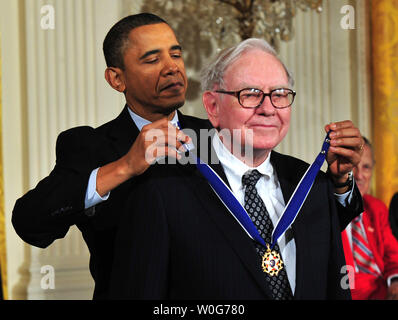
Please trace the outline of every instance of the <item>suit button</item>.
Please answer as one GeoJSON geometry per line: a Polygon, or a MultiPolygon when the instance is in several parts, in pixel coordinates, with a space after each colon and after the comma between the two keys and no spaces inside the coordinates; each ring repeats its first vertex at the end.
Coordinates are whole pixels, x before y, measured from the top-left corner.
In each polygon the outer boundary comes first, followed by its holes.
{"type": "Polygon", "coordinates": [[[56,210],[51,213],[51,216],[55,216],[59,214],[60,213],[60,209],[56,210]]]}
{"type": "Polygon", "coordinates": [[[95,206],[91,207],[85,210],[85,212],[86,216],[90,217],[95,215],[95,206]]]}

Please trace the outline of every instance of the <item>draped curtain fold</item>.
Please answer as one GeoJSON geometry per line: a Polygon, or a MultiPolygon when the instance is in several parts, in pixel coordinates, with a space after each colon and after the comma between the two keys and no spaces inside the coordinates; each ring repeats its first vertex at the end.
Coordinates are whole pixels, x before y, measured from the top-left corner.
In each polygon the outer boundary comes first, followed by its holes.
{"type": "Polygon", "coordinates": [[[375,195],[382,200],[388,205],[393,194],[398,191],[398,1],[394,0],[372,0],[371,9],[372,37],[372,54],[373,118],[372,122],[373,132],[373,141],[376,164],[375,169],[375,195]]]}
{"type": "MultiPolygon", "coordinates": [[[[3,297],[5,300],[7,297],[7,279],[6,272],[7,268],[6,261],[5,224],[4,198],[3,170],[2,142],[2,95],[1,97],[2,89],[2,83],[1,62],[2,64],[1,53],[0,56],[0,261],[1,277],[3,297]]],[[[0,37],[1,40],[1,34],[0,37]]]]}

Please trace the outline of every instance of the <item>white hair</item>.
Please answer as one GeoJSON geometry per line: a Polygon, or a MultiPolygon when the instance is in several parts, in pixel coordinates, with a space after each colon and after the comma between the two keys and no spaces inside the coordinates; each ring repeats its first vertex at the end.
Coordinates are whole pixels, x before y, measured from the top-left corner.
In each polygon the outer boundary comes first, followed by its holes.
{"type": "Polygon", "coordinates": [[[201,87],[203,91],[213,90],[215,85],[223,87],[224,83],[223,78],[228,67],[233,63],[244,53],[252,50],[259,49],[274,56],[281,63],[287,74],[289,84],[292,88],[294,85],[294,80],[292,74],[278,57],[276,52],[272,46],[265,40],[257,38],[249,38],[232,47],[223,50],[216,55],[201,71],[201,87]]]}

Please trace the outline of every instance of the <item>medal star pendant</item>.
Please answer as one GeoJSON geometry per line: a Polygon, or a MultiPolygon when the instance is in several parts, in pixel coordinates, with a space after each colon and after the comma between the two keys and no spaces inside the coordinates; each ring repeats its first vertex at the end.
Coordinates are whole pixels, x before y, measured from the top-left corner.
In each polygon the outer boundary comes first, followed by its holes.
{"type": "Polygon", "coordinates": [[[267,245],[267,250],[262,259],[262,265],[263,271],[270,275],[271,276],[278,275],[279,271],[283,269],[283,262],[279,254],[279,253],[274,250],[271,251],[271,250],[268,244],[267,245]]]}

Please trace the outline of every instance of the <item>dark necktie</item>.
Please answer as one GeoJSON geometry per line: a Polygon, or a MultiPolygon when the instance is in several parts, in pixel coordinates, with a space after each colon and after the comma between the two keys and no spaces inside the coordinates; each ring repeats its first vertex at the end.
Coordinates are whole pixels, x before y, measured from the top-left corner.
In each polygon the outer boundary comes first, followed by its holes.
{"type": "MultiPolygon", "coordinates": [[[[245,188],[244,206],[251,219],[258,230],[260,235],[264,240],[266,244],[271,244],[271,237],[273,229],[273,224],[264,203],[258,194],[255,186],[261,176],[260,172],[255,169],[244,174],[242,178],[242,183],[245,188]]],[[[275,300],[289,300],[293,298],[285,267],[285,265],[282,270],[280,270],[278,274],[272,276],[264,272],[268,284],[275,300]]],[[[255,243],[255,247],[261,259],[266,250],[263,246],[256,242],[255,243]]],[[[278,244],[276,244],[273,250],[277,251],[281,257],[278,244]]],[[[261,263],[259,263],[259,267],[261,267],[261,263]]]]}

